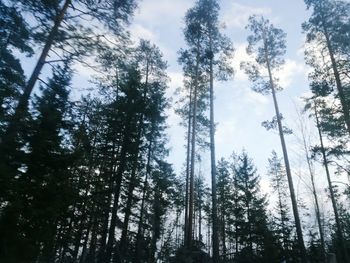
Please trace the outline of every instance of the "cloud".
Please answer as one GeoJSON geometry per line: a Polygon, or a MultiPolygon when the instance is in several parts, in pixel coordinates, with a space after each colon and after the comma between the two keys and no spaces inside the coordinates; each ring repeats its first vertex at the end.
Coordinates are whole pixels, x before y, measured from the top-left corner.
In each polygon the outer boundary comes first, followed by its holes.
{"type": "Polygon", "coordinates": [[[183,80],[184,78],[182,72],[168,72],[168,75],[170,79],[170,88],[173,93],[178,87],[184,86],[183,85],[183,80]]]}
{"type": "Polygon", "coordinates": [[[223,15],[223,20],[228,28],[233,28],[244,29],[247,23],[250,16],[254,14],[261,15],[266,15],[271,13],[272,12],[271,8],[259,7],[254,7],[240,4],[236,3],[232,3],[228,9],[227,8],[223,15]]]}
{"type": "Polygon", "coordinates": [[[246,49],[247,43],[240,43],[235,45],[235,52],[234,57],[231,63],[231,64],[235,71],[235,80],[240,81],[248,81],[248,77],[247,76],[243,70],[241,70],[240,66],[242,62],[249,62],[253,61],[253,58],[247,54],[246,49]]]}
{"type": "Polygon", "coordinates": [[[283,88],[287,88],[290,87],[294,80],[299,77],[304,78],[307,74],[305,73],[307,70],[304,64],[290,59],[286,59],[285,65],[283,67],[277,74],[280,80],[280,84],[283,88]]]}
{"type": "Polygon", "coordinates": [[[130,27],[130,31],[132,39],[132,40],[136,42],[137,41],[140,39],[144,39],[149,40],[152,42],[156,42],[157,38],[155,34],[151,30],[140,24],[136,24],[136,23],[130,27]]]}
{"type": "Polygon", "coordinates": [[[184,17],[184,11],[191,7],[192,4],[191,1],[185,0],[176,0],[178,1],[170,0],[161,0],[163,1],[155,0],[150,0],[146,1],[140,2],[140,6],[136,14],[137,19],[144,21],[152,21],[159,20],[161,21],[165,19],[174,21],[174,17],[184,17]]]}
{"type": "Polygon", "coordinates": [[[231,119],[224,121],[220,121],[222,122],[218,123],[215,137],[216,139],[216,143],[222,145],[220,146],[228,145],[232,145],[233,143],[234,138],[233,134],[235,134],[236,128],[235,120],[231,118],[231,119]],[[231,139],[231,142],[228,140],[231,139]]]}

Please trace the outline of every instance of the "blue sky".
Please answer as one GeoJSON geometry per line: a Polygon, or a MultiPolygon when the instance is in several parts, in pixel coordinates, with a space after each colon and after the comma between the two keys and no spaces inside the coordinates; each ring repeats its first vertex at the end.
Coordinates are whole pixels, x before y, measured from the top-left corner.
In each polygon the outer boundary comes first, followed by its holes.
{"type": "MultiPolygon", "coordinates": [[[[261,14],[268,18],[278,27],[282,28],[287,34],[287,49],[285,66],[279,73],[280,83],[285,90],[278,94],[280,109],[285,118],[285,125],[294,129],[295,134],[286,137],[292,169],[294,184],[298,198],[302,199],[310,209],[309,213],[313,214],[311,193],[309,188],[310,182],[304,155],[298,136],[298,116],[297,112],[301,107],[300,97],[309,93],[307,74],[309,70],[304,62],[304,53],[303,49],[305,37],[302,33],[301,24],[307,20],[308,13],[302,0],[285,1],[277,0],[221,0],[221,21],[226,27],[224,32],[232,41],[236,50],[232,64],[236,71],[234,79],[223,83],[215,82],[215,120],[217,124],[216,139],[216,156],[218,160],[222,157],[228,158],[233,151],[239,152],[244,148],[254,160],[262,179],[261,184],[263,191],[268,194],[271,207],[274,199],[273,190],[269,187],[270,181],[267,175],[267,161],[273,149],[282,157],[280,142],[277,132],[266,131],[261,125],[262,121],[269,120],[275,115],[271,96],[263,96],[252,91],[247,77],[239,66],[242,61],[249,60],[245,50],[247,44],[246,39],[249,33],[245,28],[249,16],[253,14],[261,14]]],[[[159,46],[168,62],[168,73],[171,80],[168,94],[169,98],[176,99],[173,94],[176,88],[182,86],[182,71],[177,62],[178,50],[185,46],[182,33],[184,26],[183,20],[186,10],[194,4],[195,0],[143,0],[135,14],[130,30],[135,41],[139,38],[147,38],[159,46]]],[[[169,144],[171,148],[169,159],[178,174],[182,171],[185,160],[184,136],[186,131],[179,125],[180,120],[172,108],[168,110],[169,144]]],[[[320,194],[319,198],[325,213],[329,213],[330,209],[326,204],[327,197],[323,189],[327,186],[323,169],[320,165],[315,165],[315,172],[317,176],[317,189],[320,194]]],[[[209,152],[203,155],[202,164],[196,166],[201,169],[209,184],[210,168],[209,152]]],[[[317,142],[317,138],[313,124],[306,120],[311,141],[317,142]]],[[[315,224],[312,219],[309,224],[315,224]]]]}
{"type": "MultiPolygon", "coordinates": [[[[303,46],[304,38],[301,31],[301,24],[307,17],[303,0],[291,1],[243,1],[221,0],[221,20],[226,26],[224,31],[234,44],[236,51],[232,64],[236,70],[235,79],[222,83],[215,83],[216,100],[215,105],[215,117],[218,124],[216,135],[217,158],[229,156],[233,150],[238,152],[244,147],[255,161],[261,173],[265,173],[265,168],[267,164],[267,158],[273,149],[280,153],[279,139],[276,133],[266,130],[261,126],[261,122],[272,118],[274,114],[270,96],[264,96],[251,91],[249,82],[245,74],[240,70],[239,66],[242,61],[249,59],[245,52],[247,32],[245,28],[249,16],[253,14],[262,14],[269,18],[277,26],[285,30],[288,35],[287,39],[288,47],[285,67],[280,73],[281,84],[286,89],[279,94],[280,106],[288,123],[295,110],[295,103],[300,95],[308,91],[307,70],[303,60],[303,46]]],[[[169,65],[168,71],[171,79],[168,96],[173,98],[173,91],[182,84],[182,71],[177,62],[177,52],[181,47],[185,47],[182,32],[184,27],[183,18],[186,10],[192,6],[195,1],[183,0],[142,0],[131,25],[131,32],[135,39],[141,37],[149,39],[160,47],[169,65]]],[[[173,163],[176,171],[180,170],[184,161],[184,136],[185,132],[178,124],[180,120],[170,108],[169,113],[169,129],[170,145],[172,149],[169,160],[173,163]]],[[[210,160],[204,159],[204,163],[210,160]]]]}
{"type": "MultiPolygon", "coordinates": [[[[309,92],[307,77],[309,70],[305,64],[303,51],[304,39],[302,32],[301,25],[308,17],[303,0],[284,1],[278,0],[221,0],[221,22],[226,25],[224,32],[232,41],[236,50],[234,58],[231,63],[237,72],[233,79],[223,83],[215,82],[215,119],[217,124],[216,139],[216,155],[218,160],[222,157],[228,158],[233,151],[239,152],[244,148],[253,159],[262,178],[262,187],[265,192],[270,192],[269,181],[266,175],[267,160],[273,149],[281,156],[281,148],[279,138],[276,132],[267,131],[261,126],[261,122],[271,119],[275,115],[271,96],[264,96],[256,93],[250,89],[251,85],[246,76],[239,66],[241,62],[250,59],[245,51],[248,32],[245,28],[249,16],[255,14],[263,15],[268,18],[278,27],[283,29],[287,34],[287,50],[285,67],[279,72],[280,83],[284,90],[278,94],[280,109],[285,118],[285,125],[292,127],[297,134],[297,107],[300,111],[300,97],[309,92]]],[[[186,11],[194,4],[195,0],[142,0],[137,10],[129,28],[135,42],[140,38],[148,39],[159,47],[168,63],[168,73],[170,80],[167,96],[175,101],[174,90],[182,85],[182,68],[177,64],[178,50],[185,47],[182,31],[184,27],[183,19],[186,11]]],[[[181,172],[185,158],[185,130],[179,125],[180,120],[171,107],[168,111],[168,126],[169,146],[171,150],[168,160],[172,163],[177,174],[181,172]]],[[[291,161],[295,186],[298,197],[303,198],[310,202],[310,193],[303,181],[308,182],[305,162],[301,146],[295,136],[287,136],[287,144],[291,161]]],[[[79,87],[92,86],[89,82],[92,74],[91,70],[80,65],[76,65],[76,72],[73,85],[73,96],[81,95],[79,87]]],[[[314,168],[318,176],[318,188],[320,192],[326,187],[323,169],[319,165],[314,168]]],[[[203,155],[202,167],[204,175],[209,178],[210,169],[209,162],[209,153],[203,155]]],[[[31,72],[34,59],[29,59],[22,59],[26,73],[31,72]]],[[[311,140],[316,141],[315,131],[310,125],[311,140]]],[[[325,193],[321,198],[321,203],[326,200],[325,193]]],[[[46,75],[48,71],[44,69],[42,75],[46,75]]],[[[37,59],[39,52],[33,58],[37,59]]]]}

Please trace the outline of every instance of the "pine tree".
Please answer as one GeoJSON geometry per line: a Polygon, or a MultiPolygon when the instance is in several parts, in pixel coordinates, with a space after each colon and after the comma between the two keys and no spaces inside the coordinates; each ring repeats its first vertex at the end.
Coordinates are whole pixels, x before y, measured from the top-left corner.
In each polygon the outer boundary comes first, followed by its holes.
{"type": "MultiPolygon", "coordinates": [[[[188,22],[188,28],[185,32],[185,37],[190,47],[197,49],[189,52],[182,52],[182,61],[191,57],[190,52],[195,51],[192,56],[192,66],[194,66],[194,73],[195,78],[194,83],[193,98],[192,97],[192,84],[190,84],[190,96],[191,104],[193,99],[193,110],[191,115],[193,116],[192,131],[192,142],[191,151],[193,156],[195,150],[194,145],[196,131],[195,127],[197,122],[198,92],[198,79],[199,73],[202,69],[207,72],[208,76],[206,78],[209,82],[210,127],[210,149],[211,155],[212,187],[213,209],[212,213],[213,219],[213,252],[214,262],[218,262],[219,258],[218,241],[218,234],[216,190],[215,146],[214,137],[215,132],[214,121],[214,76],[218,76],[224,79],[232,75],[233,71],[227,62],[232,56],[233,50],[232,45],[229,40],[220,33],[218,24],[219,8],[217,1],[209,0],[202,0],[196,2],[194,7],[188,11],[186,18],[188,22]]],[[[185,225],[191,227],[192,213],[188,211],[189,222],[185,225]]],[[[191,70],[191,64],[187,63],[187,71],[191,70]]],[[[194,167],[193,158],[191,158],[191,169],[194,167]]],[[[192,172],[191,172],[189,189],[191,185],[192,172]]],[[[190,126],[188,126],[188,135],[191,131],[190,126]]],[[[189,200],[189,206],[191,211],[191,200],[189,200]]],[[[189,193],[191,199],[192,189],[189,193]]],[[[188,236],[191,230],[187,230],[188,236]]]]}
{"type": "Polygon", "coordinates": [[[349,101],[347,89],[349,84],[349,77],[346,72],[348,71],[350,65],[348,61],[348,49],[349,35],[344,33],[344,29],[349,27],[350,9],[349,3],[342,1],[335,1],[323,0],[319,1],[309,0],[305,0],[308,9],[313,10],[308,22],[303,24],[303,28],[307,35],[307,43],[312,45],[315,50],[315,45],[323,50],[322,53],[329,58],[320,63],[313,52],[307,52],[306,55],[308,64],[315,68],[313,78],[320,78],[334,86],[335,84],[337,92],[335,96],[339,99],[341,106],[342,121],[344,122],[348,133],[350,134],[350,114],[348,105],[349,101]]]}
{"type": "Polygon", "coordinates": [[[249,28],[253,34],[248,37],[248,44],[247,53],[255,55],[255,62],[251,63],[243,63],[242,65],[252,82],[254,83],[253,90],[263,94],[272,94],[276,116],[273,121],[269,126],[277,126],[279,132],[283,154],[290,192],[298,239],[302,262],[306,263],[307,259],[302,230],[294,189],[287,149],[284,137],[284,133],[286,130],[282,125],[282,115],[280,114],[276,95],[276,90],[278,90],[277,81],[273,74],[284,64],[283,56],[286,51],[286,46],[285,42],[286,34],[280,29],[274,27],[269,21],[262,17],[251,16],[247,28],[249,28]],[[263,78],[265,73],[268,75],[268,79],[263,78]]]}
{"type": "MultiPolygon", "coordinates": [[[[59,56],[58,61],[60,61],[79,57],[83,53],[90,49],[91,42],[90,29],[86,29],[80,24],[76,25],[75,21],[79,18],[87,16],[98,21],[104,26],[117,33],[122,31],[123,25],[128,22],[129,17],[132,13],[136,5],[135,1],[122,1],[118,0],[102,1],[87,1],[58,0],[54,1],[19,1],[23,10],[35,15],[33,16],[38,19],[39,27],[44,28],[38,34],[37,41],[42,42],[44,46],[37,62],[30,77],[23,87],[23,92],[20,97],[16,108],[5,134],[6,141],[17,133],[21,121],[26,112],[33,89],[45,64],[55,62],[47,60],[49,53],[55,47],[61,49],[64,55],[63,58],[59,56]],[[73,47],[70,51],[66,47],[73,47]],[[46,27],[52,23],[52,27],[46,27]],[[86,12],[81,10],[86,8],[86,12]]],[[[97,41],[93,41],[95,48],[99,46],[99,37],[97,41]]]]}
{"type": "Polygon", "coordinates": [[[320,117],[319,113],[322,103],[323,102],[319,100],[314,98],[310,98],[312,99],[306,104],[305,109],[310,110],[312,115],[315,119],[316,125],[318,132],[319,137],[320,145],[313,148],[314,153],[320,153],[322,157],[322,163],[325,169],[330,196],[336,224],[336,234],[339,246],[341,252],[337,258],[342,258],[346,263],[348,256],[345,245],[339,214],[332,182],[330,173],[329,164],[329,160],[325,145],[324,146],[324,141],[320,117]]]}

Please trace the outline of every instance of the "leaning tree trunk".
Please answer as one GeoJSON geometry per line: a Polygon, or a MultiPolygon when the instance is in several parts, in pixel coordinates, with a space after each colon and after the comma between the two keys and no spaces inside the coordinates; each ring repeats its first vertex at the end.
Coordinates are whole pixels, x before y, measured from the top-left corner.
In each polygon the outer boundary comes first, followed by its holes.
{"type": "Polygon", "coordinates": [[[327,157],[326,152],[324,147],[323,138],[321,130],[317,108],[316,102],[315,101],[314,109],[316,124],[318,130],[321,147],[321,149],[323,160],[323,164],[325,168],[330,195],[336,223],[336,230],[338,242],[343,255],[345,261],[343,262],[349,262],[349,257],[347,253],[343,235],[342,230],[341,224],[338,211],[333,188],[331,180],[327,157]]]}
{"type": "Polygon", "coordinates": [[[339,71],[337,65],[332,44],[330,38],[329,32],[324,22],[325,21],[322,21],[323,33],[325,37],[326,41],[326,47],[327,47],[331,62],[331,64],[338,92],[338,94],[342,108],[342,110],[347,130],[350,136],[350,117],[349,106],[346,97],[346,93],[342,84],[339,71]]]}
{"type": "Polygon", "coordinates": [[[289,187],[291,198],[293,211],[298,239],[298,243],[301,254],[301,258],[303,263],[308,263],[306,251],[304,243],[302,229],[298,210],[293,181],[289,161],[287,149],[284,137],[283,128],[278,105],[272,74],[270,66],[270,61],[268,57],[268,50],[266,40],[264,40],[265,57],[266,61],[269,78],[270,84],[271,89],[273,98],[274,106],[277,118],[278,127],[280,138],[283,154],[285,166],[289,187]]]}
{"type": "Polygon", "coordinates": [[[46,42],[40,56],[34,69],[24,89],[23,93],[19,99],[17,107],[13,116],[6,131],[4,138],[5,143],[13,137],[18,132],[19,124],[24,116],[26,112],[28,105],[30,96],[34,88],[35,84],[39,77],[41,71],[45,63],[45,61],[57,35],[59,30],[59,28],[64,19],[64,17],[70,4],[71,4],[71,0],[65,0],[61,10],[59,11],[54,20],[54,24],[46,40],[46,42]]]}

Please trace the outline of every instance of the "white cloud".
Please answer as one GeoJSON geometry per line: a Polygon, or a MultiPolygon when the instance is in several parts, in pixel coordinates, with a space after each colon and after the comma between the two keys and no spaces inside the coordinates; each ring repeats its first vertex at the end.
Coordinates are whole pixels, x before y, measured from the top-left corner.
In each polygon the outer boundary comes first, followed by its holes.
{"type": "Polygon", "coordinates": [[[235,45],[235,52],[234,57],[231,64],[235,71],[235,80],[240,81],[247,81],[248,79],[247,75],[245,74],[243,70],[241,70],[240,66],[242,62],[249,62],[253,61],[253,58],[247,54],[246,49],[247,44],[245,43],[240,43],[235,45]]]}
{"type": "Polygon", "coordinates": [[[174,94],[177,88],[182,87],[183,85],[183,75],[181,72],[177,72],[173,71],[175,72],[168,72],[168,75],[170,79],[169,87],[167,90],[167,97],[173,99],[174,99],[174,94]]]}
{"type": "Polygon", "coordinates": [[[174,17],[184,17],[184,11],[191,7],[192,4],[191,1],[185,0],[160,0],[162,1],[156,0],[149,0],[147,1],[142,1],[138,10],[136,14],[137,19],[144,21],[151,21],[167,19],[172,21],[174,17]]]}
{"type": "Polygon", "coordinates": [[[254,107],[257,115],[261,115],[262,113],[262,107],[263,107],[269,103],[269,101],[268,96],[263,95],[254,91],[249,88],[246,88],[244,94],[244,99],[247,103],[248,105],[252,105],[252,107],[254,107]]]}
{"type": "Polygon", "coordinates": [[[304,78],[306,74],[306,69],[305,65],[294,60],[288,59],[286,59],[286,62],[282,69],[277,73],[280,80],[280,85],[284,88],[288,88],[296,78],[304,78]]]}
{"type": "Polygon", "coordinates": [[[222,145],[220,146],[225,146],[222,144],[228,145],[232,145],[233,143],[234,138],[233,134],[235,134],[236,128],[235,122],[232,118],[226,121],[222,121],[219,123],[218,123],[215,137],[216,139],[216,143],[222,145]],[[229,140],[231,139],[232,141],[230,142],[229,140]]]}
{"type": "Polygon", "coordinates": [[[130,28],[131,38],[132,36],[133,41],[137,42],[140,39],[144,39],[152,41],[150,42],[155,42],[157,39],[156,35],[152,31],[140,24],[138,24],[134,23],[130,28]]]}
{"type": "Polygon", "coordinates": [[[225,11],[223,16],[223,20],[228,28],[234,28],[243,29],[246,25],[250,16],[254,14],[261,15],[266,15],[271,13],[271,8],[259,7],[254,7],[246,5],[244,5],[236,3],[232,3],[230,7],[226,10],[225,11]]]}

